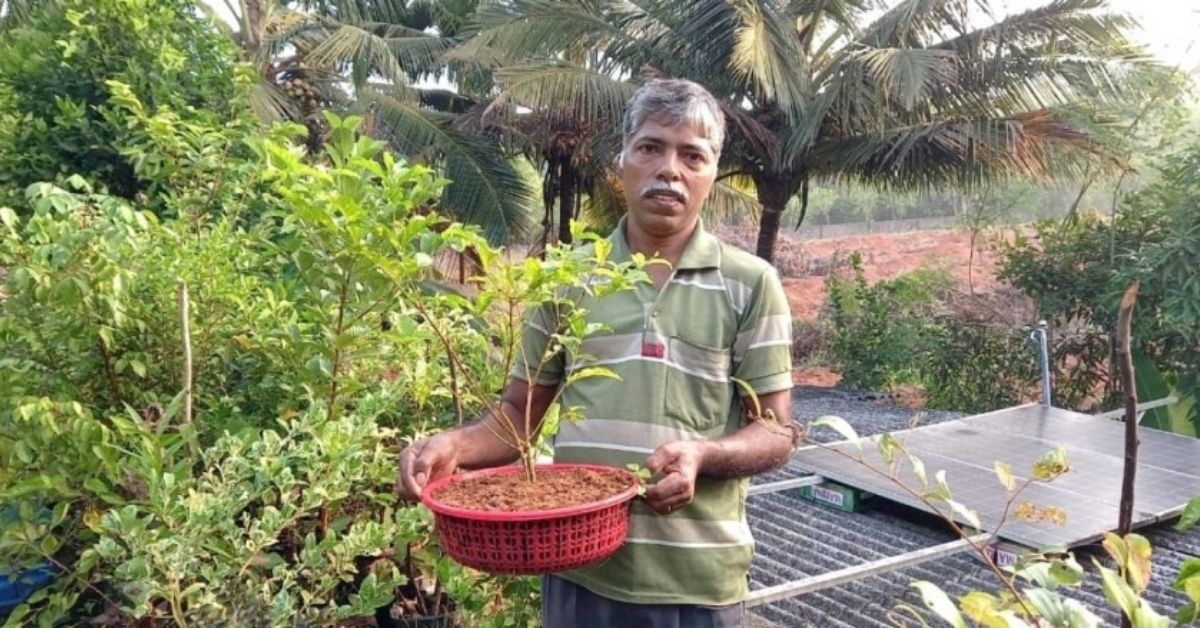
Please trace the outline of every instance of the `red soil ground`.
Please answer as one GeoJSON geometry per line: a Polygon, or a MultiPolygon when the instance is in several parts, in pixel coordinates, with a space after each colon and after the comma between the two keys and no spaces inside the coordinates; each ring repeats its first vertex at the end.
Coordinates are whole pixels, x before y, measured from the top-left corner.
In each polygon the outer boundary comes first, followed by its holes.
{"type": "MultiPolygon", "coordinates": [[[[844,268],[851,253],[858,251],[862,254],[865,275],[869,282],[887,279],[922,268],[941,269],[956,279],[954,305],[976,316],[1015,325],[1023,323],[1031,314],[1030,306],[1022,296],[997,278],[998,257],[987,243],[1000,235],[994,232],[978,235],[973,260],[971,254],[971,234],[968,230],[947,229],[896,233],[848,236],[817,240],[802,240],[787,233],[780,233],[775,264],[780,269],[793,317],[814,322],[823,315],[826,304],[826,280],[831,269],[844,268]]],[[[824,366],[798,367],[793,378],[797,384],[816,386],[835,386],[841,376],[824,366]]],[[[728,242],[752,250],[755,236],[752,226],[741,228],[718,227],[717,233],[728,242]]]]}

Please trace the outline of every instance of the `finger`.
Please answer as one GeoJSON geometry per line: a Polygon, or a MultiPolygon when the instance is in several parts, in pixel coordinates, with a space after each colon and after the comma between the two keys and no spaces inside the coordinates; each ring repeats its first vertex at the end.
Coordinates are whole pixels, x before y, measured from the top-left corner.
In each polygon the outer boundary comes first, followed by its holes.
{"type": "Polygon", "coordinates": [[[417,452],[411,448],[404,451],[401,456],[401,478],[405,491],[410,499],[419,499],[421,493],[426,482],[425,473],[421,471],[421,464],[417,452]]]}
{"type": "Polygon", "coordinates": [[[651,473],[659,473],[670,463],[673,457],[671,450],[664,445],[656,449],[647,459],[644,465],[651,473]]]}
{"type": "Polygon", "coordinates": [[[653,502],[647,503],[652,509],[661,514],[669,514],[678,510],[692,501],[691,497],[686,493],[675,493],[663,499],[653,502]]]}
{"type": "Polygon", "coordinates": [[[679,473],[671,473],[658,482],[648,487],[645,496],[646,500],[652,504],[663,503],[678,495],[682,495],[686,496],[688,492],[688,484],[685,478],[679,473]]]}

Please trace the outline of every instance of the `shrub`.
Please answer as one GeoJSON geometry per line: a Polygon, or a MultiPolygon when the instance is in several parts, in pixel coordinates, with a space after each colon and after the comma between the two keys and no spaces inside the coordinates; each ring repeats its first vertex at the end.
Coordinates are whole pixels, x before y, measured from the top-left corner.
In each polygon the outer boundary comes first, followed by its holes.
{"type": "Polygon", "coordinates": [[[1034,299],[1040,317],[1050,320],[1054,335],[1053,355],[1056,399],[1063,405],[1086,411],[1120,406],[1119,382],[1111,360],[1117,305],[1127,285],[1136,278],[1142,284],[1133,318],[1133,347],[1140,398],[1147,399],[1174,394],[1183,401],[1178,405],[1149,412],[1142,424],[1192,434],[1200,433],[1200,404],[1195,400],[1200,384],[1200,283],[1195,281],[1195,270],[1200,264],[1200,214],[1194,210],[1200,200],[1200,144],[1159,161],[1160,179],[1124,202],[1113,220],[1086,213],[1071,223],[1039,223],[1032,239],[1018,236],[1011,245],[1000,245],[1004,257],[1000,275],[1034,299]]]}
{"type": "Polygon", "coordinates": [[[165,184],[172,171],[184,164],[224,161],[226,150],[204,154],[148,150],[143,130],[129,127],[114,82],[144,104],[149,116],[169,110],[173,123],[197,133],[230,134],[231,127],[247,124],[249,112],[243,92],[250,78],[249,70],[237,64],[238,53],[231,41],[200,15],[190,0],[60,0],[34,3],[26,18],[15,22],[0,35],[0,205],[14,202],[17,193],[32,183],[57,181],[74,174],[81,175],[98,189],[126,199],[142,197],[147,208],[157,212],[168,208],[165,184]]]}
{"type": "Polygon", "coordinates": [[[936,294],[950,285],[947,277],[934,271],[922,270],[870,285],[865,278],[860,253],[851,254],[850,263],[853,277],[849,282],[831,274],[828,283],[829,302],[835,332],[832,348],[838,362],[844,386],[859,389],[881,389],[894,384],[919,381],[919,364],[922,356],[928,352],[935,318],[944,310],[936,294]]]}
{"type": "Polygon", "coordinates": [[[283,130],[258,143],[251,162],[230,166],[260,172],[267,190],[263,220],[246,226],[236,204],[204,221],[161,219],[124,199],[97,193],[81,178],[29,187],[26,216],[0,209],[0,265],[7,269],[0,301],[0,496],[18,515],[0,524],[0,561],[23,568],[49,562],[58,578],[9,619],[19,623],[83,622],[101,615],[115,622],[151,617],[177,624],[331,623],[391,603],[400,584],[432,586],[451,595],[473,625],[530,624],[536,605],[536,582],[486,577],[459,568],[440,555],[425,511],[396,503],[394,454],[405,441],[457,420],[452,371],[439,338],[445,336],[485,382],[504,379],[489,351],[497,336],[482,315],[489,303],[429,289],[428,268],[437,254],[473,246],[494,257],[477,232],[442,219],[427,207],[444,184],[427,169],[399,164],[374,141],[356,136],[357,120],[330,118],[332,134],[322,163],[310,163],[283,130]],[[183,377],[179,282],[189,288],[193,387],[183,377]]]}

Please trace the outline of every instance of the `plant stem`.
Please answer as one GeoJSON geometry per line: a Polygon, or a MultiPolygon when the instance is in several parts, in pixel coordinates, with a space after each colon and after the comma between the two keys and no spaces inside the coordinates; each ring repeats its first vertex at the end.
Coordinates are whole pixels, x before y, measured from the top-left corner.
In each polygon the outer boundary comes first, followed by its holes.
{"type": "Polygon", "coordinates": [[[121,406],[123,402],[120,395],[117,377],[112,362],[111,357],[102,338],[98,338],[97,343],[106,375],[106,378],[110,393],[111,401],[113,406],[121,406]]]}
{"type": "MultiPolygon", "coordinates": [[[[867,462],[862,458],[853,456],[827,444],[813,441],[817,446],[854,461],[869,470],[883,477],[914,498],[918,500],[949,525],[955,534],[968,543],[972,548],[983,560],[985,564],[994,574],[1022,608],[1027,617],[1036,617],[1028,602],[1012,582],[996,565],[994,561],[987,556],[986,543],[976,543],[965,533],[952,516],[948,516],[939,509],[924,495],[915,491],[892,475],[884,472],[867,462]]],[[[901,445],[900,450],[907,455],[907,451],[901,445]]]]}
{"type": "Polygon", "coordinates": [[[344,320],[348,290],[353,268],[353,262],[351,268],[346,270],[340,289],[338,309],[333,336],[335,347],[331,370],[331,379],[326,420],[332,420],[336,413],[335,409],[339,391],[338,380],[340,372],[342,357],[342,350],[340,344],[340,338],[343,332],[344,320]]]}
{"type": "Polygon", "coordinates": [[[183,388],[184,395],[183,418],[184,424],[191,424],[193,419],[193,361],[189,320],[189,298],[187,285],[185,281],[179,280],[179,309],[183,354],[183,388]]]}
{"type": "Polygon", "coordinates": [[[455,362],[449,355],[452,351],[450,347],[446,347],[448,355],[448,362],[450,375],[452,400],[454,407],[457,425],[461,425],[464,421],[464,416],[457,372],[457,368],[455,362]]]}

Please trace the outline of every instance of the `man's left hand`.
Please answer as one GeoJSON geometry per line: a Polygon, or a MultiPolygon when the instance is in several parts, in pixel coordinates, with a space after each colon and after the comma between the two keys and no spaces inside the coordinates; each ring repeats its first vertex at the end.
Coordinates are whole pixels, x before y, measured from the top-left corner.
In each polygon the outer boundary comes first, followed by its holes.
{"type": "Polygon", "coordinates": [[[663,474],[662,478],[647,489],[644,498],[650,507],[661,514],[668,514],[691,502],[694,496],[696,480],[702,466],[707,444],[706,441],[675,441],[666,443],[657,448],[646,461],[645,467],[654,474],[663,474]]]}

